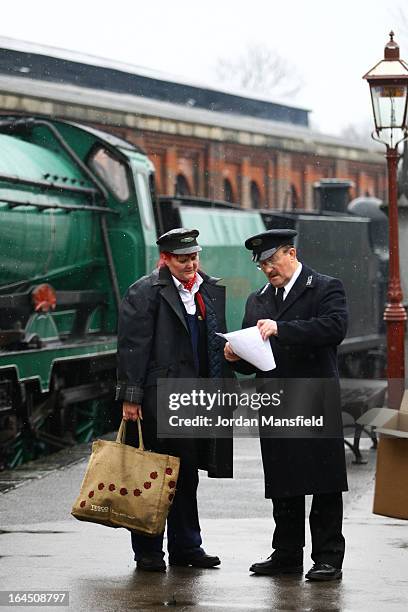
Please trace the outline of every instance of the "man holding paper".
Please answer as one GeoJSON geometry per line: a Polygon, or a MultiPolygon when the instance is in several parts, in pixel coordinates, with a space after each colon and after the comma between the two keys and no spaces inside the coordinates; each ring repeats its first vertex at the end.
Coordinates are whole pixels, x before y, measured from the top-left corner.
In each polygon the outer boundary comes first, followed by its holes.
{"type": "MultiPolygon", "coordinates": [[[[266,276],[268,283],[248,298],[242,328],[257,326],[263,339],[269,339],[277,368],[266,372],[241,359],[233,352],[228,342],[225,347],[225,358],[240,372],[246,374],[255,372],[259,383],[264,379],[292,379],[294,387],[306,379],[331,380],[333,390],[329,399],[332,415],[341,425],[340,394],[338,385],[337,348],[346,334],[347,322],[346,300],[342,283],[338,280],[318,273],[299,261],[294,243],[297,231],[285,229],[273,229],[247,239],[245,245],[253,254],[253,260],[266,276]]],[[[315,563],[305,578],[323,581],[341,579],[345,544],[342,532],[342,491],[347,491],[347,480],[343,437],[340,424],[337,436],[332,438],[314,437],[269,438],[261,436],[261,448],[265,481],[265,498],[272,498],[275,527],[272,544],[273,554],[265,561],[253,564],[249,570],[257,574],[276,575],[303,572],[303,549],[305,541],[305,495],[314,495],[309,519],[312,539],[312,559],[315,563]]]]}

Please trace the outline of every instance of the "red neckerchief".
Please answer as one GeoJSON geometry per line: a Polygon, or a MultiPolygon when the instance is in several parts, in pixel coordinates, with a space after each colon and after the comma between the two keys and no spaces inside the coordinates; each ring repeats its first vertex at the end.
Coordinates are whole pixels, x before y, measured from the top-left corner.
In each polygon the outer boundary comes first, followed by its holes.
{"type": "MultiPolygon", "coordinates": [[[[206,313],[206,309],[205,304],[201,295],[198,290],[195,295],[195,298],[201,315],[203,319],[205,319],[206,313]]],[[[197,277],[196,272],[191,280],[182,283],[185,289],[191,292],[194,285],[197,279],[197,277]]]]}
{"type": "Polygon", "coordinates": [[[195,273],[192,279],[191,279],[185,282],[183,280],[182,283],[185,289],[191,292],[194,285],[197,279],[197,277],[196,273],[195,273]]]}

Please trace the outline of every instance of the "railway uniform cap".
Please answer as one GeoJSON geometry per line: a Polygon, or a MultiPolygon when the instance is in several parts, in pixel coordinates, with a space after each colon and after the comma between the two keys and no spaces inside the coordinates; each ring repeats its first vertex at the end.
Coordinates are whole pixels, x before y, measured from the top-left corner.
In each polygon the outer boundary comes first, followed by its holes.
{"type": "Polygon", "coordinates": [[[178,255],[190,254],[198,252],[203,249],[198,245],[197,240],[199,233],[200,232],[196,229],[176,228],[169,231],[159,237],[156,243],[159,247],[159,252],[167,252],[178,255]]]}
{"type": "Polygon", "coordinates": [[[294,246],[294,238],[297,234],[297,231],[288,229],[272,229],[248,238],[245,242],[245,247],[253,252],[253,261],[257,262],[265,260],[274,255],[275,252],[281,247],[287,245],[294,246]]]}

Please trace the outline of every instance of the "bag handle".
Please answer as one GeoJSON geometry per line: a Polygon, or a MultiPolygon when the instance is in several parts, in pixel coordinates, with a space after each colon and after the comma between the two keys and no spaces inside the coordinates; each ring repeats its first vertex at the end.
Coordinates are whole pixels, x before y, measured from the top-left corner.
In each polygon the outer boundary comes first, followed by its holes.
{"type": "MultiPolygon", "coordinates": [[[[116,441],[116,442],[120,443],[124,443],[126,432],[126,425],[127,421],[122,418],[122,420],[117,434],[116,441]]],[[[139,450],[144,450],[144,446],[142,432],[141,423],[140,419],[137,419],[138,432],[139,444],[138,446],[139,450]]]]}

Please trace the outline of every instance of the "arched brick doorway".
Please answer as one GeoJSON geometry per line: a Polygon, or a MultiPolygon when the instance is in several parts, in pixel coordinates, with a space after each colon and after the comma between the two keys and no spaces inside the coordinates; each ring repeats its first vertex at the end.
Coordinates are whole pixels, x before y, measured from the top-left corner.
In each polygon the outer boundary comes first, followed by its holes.
{"type": "Polygon", "coordinates": [[[186,178],[183,174],[178,174],[176,178],[175,193],[175,195],[186,196],[191,195],[191,192],[190,187],[186,178]]]}
{"type": "Polygon", "coordinates": [[[257,184],[255,181],[251,181],[250,186],[250,193],[251,207],[255,209],[263,208],[262,207],[262,202],[261,193],[257,184]]]}

